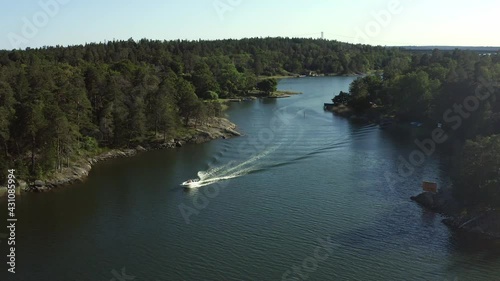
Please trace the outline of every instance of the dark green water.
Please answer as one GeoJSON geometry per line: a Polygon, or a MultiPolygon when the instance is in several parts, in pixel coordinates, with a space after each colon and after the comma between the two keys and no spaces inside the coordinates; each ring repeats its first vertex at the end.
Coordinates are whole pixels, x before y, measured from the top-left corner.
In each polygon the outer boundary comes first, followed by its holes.
{"type": "MultiPolygon", "coordinates": [[[[442,217],[425,211],[408,199],[417,194],[422,180],[433,180],[444,186],[449,185],[446,168],[438,155],[432,156],[401,183],[391,187],[383,174],[397,172],[400,163],[399,156],[407,157],[416,148],[411,137],[398,135],[371,125],[356,124],[323,111],[322,104],[341,90],[346,90],[353,77],[288,79],[281,81],[279,88],[304,92],[288,99],[254,101],[232,105],[227,114],[245,136],[229,140],[220,140],[201,145],[190,145],[180,149],[149,152],[133,158],[114,160],[96,165],[86,182],[48,194],[28,194],[18,200],[17,255],[17,275],[6,275],[3,261],[0,280],[138,280],[470,280],[498,280],[500,276],[500,256],[494,248],[464,240],[451,233],[441,222],[442,217]],[[214,183],[188,192],[178,185],[183,181],[196,176],[199,171],[204,171],[203,178],[214,183]]],[[[5,241],[1,241],[2,257],[6,252],[5,241]]],[[[7,213],[2,210],[0,220],[5,221],[7,213]]],[[[0,207],[6,211],[6,204],[2,201],[0,207]]]]}

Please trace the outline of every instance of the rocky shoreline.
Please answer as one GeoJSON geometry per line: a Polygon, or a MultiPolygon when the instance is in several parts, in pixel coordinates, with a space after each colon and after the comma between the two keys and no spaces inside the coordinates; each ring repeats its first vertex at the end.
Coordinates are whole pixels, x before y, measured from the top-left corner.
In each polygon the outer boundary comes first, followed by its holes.
{"type": "Polygon", "coordinates": [[[447,217],[441,221],[451,229],[460,233],[479,238],[489,240],[500,241],[500,210],[478,206],[470,207],[465,206],[453,198],[451,189],[440,190],[438,193],[426,192],[410,198],[425,208],[447,217]]]}
{"type": "MultiPolygon", "coordinates": [[[[139,145],[134,148],[120,149],[114,149],[93,157],[84,159],[70,164],[71,165],[54,174],[44,181],[37,180],[28,184],[22,180],[18,180],[18,192],[45,192],[57,188],[85,180],[94,165],[99,162],[111,159],[118,158],[135,156],[139,153],[152,150],[167,149],[172,149],[181,147],[185,144],[199,144],[217,139],[226,139],[242,135],[236,129],[236,125],[225,118],[213,118],[208,122],[197,126],[193,134],[179,139],[171,139],[165,142],[161,140],[152,141],[139,145]]],[[[7,195],[7,191],[6,187],[0,187],[0,197],[7,195]]]]}

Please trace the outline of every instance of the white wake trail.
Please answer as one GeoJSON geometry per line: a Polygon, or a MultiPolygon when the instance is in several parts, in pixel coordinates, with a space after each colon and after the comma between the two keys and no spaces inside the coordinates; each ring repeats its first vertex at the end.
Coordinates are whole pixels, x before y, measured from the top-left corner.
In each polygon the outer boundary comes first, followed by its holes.
{"type": "MultiPolygon", "coordinates": [[[[226,164],[203,171],[199,171],[197,174],[200,180],[193,185],[193,187],[200,187],[212,184],[221,181],[235,178],[243,176],[258,170],[273,166],[273,161],[262,161],[271,154],[272,154],[284,144],[279,141],[279,139],[274,139],[277,143],[265,150],[244,161],[240,162],[232,161],[226,164]]],[[[305,109],[299,110],[292,113],[287,112],[286,109],[292,106],[288,106],[280,109],[276,114],[281,114],[283,119],[288,121],[284,123],[284,127],[280,127],[274,134],[288,133],[292,128],[295,139],[290,145],[296,144],[302,137],[304,132],[304,128],[294,126],[294,120],[304,118],[305,109]]]]}
{"type": "Polygon", "coordinates": [[[213,184],[220,181],[225,180],[231,179],[245,175],[246,175],[265,166],[260,160],[266,157],[270,154],[277,150],[281,145],[281,144],[272,147],[260,153],[245,161],[240,163],[233,161],[226,164],[218,167],[212,168],[206,171],[199,171],[198,174],[200,181],[195,184],[194,187],[200,187],[208,185],[213,184]]]}

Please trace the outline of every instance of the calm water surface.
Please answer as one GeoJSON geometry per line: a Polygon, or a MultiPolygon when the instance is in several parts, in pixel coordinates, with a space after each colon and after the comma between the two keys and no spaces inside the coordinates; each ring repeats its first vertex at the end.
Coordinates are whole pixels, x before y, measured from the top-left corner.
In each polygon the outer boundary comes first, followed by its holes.
{"type": "MultiPolygon", "coordinates": [[[[436,154],[401,183],[391,187],[384,174],[397,172],[401,157],[407,157],[415,148],[412,138],[381,130],[377,126],[357,124],[323,111],[322,104],[341,90],[347,90],[352,77],[330,78],[306,78],[282,80],[278,88],[303,92],[288,99],[262,100],[233,104],[227,114],[245,136],[229,140],[219,140],[200,145],[189,145],[180,149],[149,152],[133,158],[113,160],[97,165],[92,171],[87,181],[52,193],[24,195],[18,202],[17,255],[17,275],[6,275],[3,261],[0,280],[103,280],[282,280],[283,274],[294,267],[299,270],[301,275],[289,275],[289,280],[416,280],[500,280],[500,255],[494,248],[470,243],[456,236],[441,223],[442,217],[425,211],[408,199],[418,193],[421,180],[434,180],[444,187],[449,184],[446,167],[436,154]],[[178,184],[199,174],[210,184],[188,192],[178,184]],[[322,251],[323,260],[314,260],[315,251],[325,239],[331,242],[331,252],[322,251]]],[[[1,211],[0,220],[5,221],[7,212],[1,211]]],[[[0,245],[4,254],[6,244],[4,240],[0,245]]],[[[6,211],[6,204],[2,200],[0,207],[6,211]]]]}

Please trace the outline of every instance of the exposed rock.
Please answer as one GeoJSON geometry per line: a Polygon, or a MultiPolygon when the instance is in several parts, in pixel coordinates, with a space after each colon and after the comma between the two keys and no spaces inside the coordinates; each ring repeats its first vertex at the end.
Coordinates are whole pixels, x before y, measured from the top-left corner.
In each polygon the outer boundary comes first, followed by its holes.
{"type": "Polygon", "coordinates": [[[28,185],[25,181],[21,180],[17,180],[19,181],[17,182],[19,190],[24,191],[28,186],[28,185]]]}
{"type": "Polygon", "coordinates": [[[200,136],[205,137],[210,139],[213,138],[213,137],[210,132],[205,131],[200,129],[195,130],[198,132],[198,136],[200,136]]]}
{"type": "Polygon", "coordinates": [[[411,200],[412,200],[425,207],[432,210],[437,210],[438,208],[438,206],[436,205],[435,194],[434,194],[430,192],[425,192],[413,197],[412,195],[411,200]]]}
{"type": "Polygon", "coordinates": [[[50,187],[51,186],[44,186],[40,187],[36,187],[38,190],[38,192],[45,192],[49,191],[50,187]]]}
{"type": "Polygon", "coordinates": [[[426,192],[422,193],[416,196],[410,198],[424,207],[439,213],[451,216],[459,214],[463,206],[458,202],[457,202],[453,196],[451,188],[443,188],[438,193],[426,192]]]}
{"type": "Polygon", "coordinates": [[[157,148],[162,149],[171,148],[175,148],[175,142],[172,140],[171,142],[165,143],[161,143],[161,144],[157,146],[157,148]]]}
{"type": "Polygon", "coordinates": [[[205,123],[198,127],[196,131],[197,133],[196,138],[193,138],[194,143],[199,143],[211,140],[218,139],[222,139],[220,138],[226,139],[242,135],[236,131],[236,125],[224,118],[212,118],[210,121],[205,123]]]}
{"type": "Polygon", "coordinates": [[[476,235],[479,237],[490,239],[500,239],[500,211],[489,209],[485,210],[478,209],[466,211],[466,208],[453,198],[451,189],[445,189],[437,193],[425,192],[417,196],[410,198],[426,208],[449,217],[443,220],[443,223],[455,230],[463,233],[476,235]]]}
{"type": "Polygon", "coordinates": [[[235,130],[231,128],[226,128],[225,131],[226,133],[231,135],[234,136],[241,136],[241,134],[235,130]]]}
{"type": "Polygon", "coordinates": [[[183,145],[184,144],[180,141],[177,141],[175,144],[176,147],[182,147],[183,145]]]}
{"type": "Polygon", "coordinates": [[[91,167],[90,165],[86,165],[83,167],[76,166],[73,170],[73,175],[79,178],[83,177],[88,176],[89,170],[90,172],[91,167]]]}
{"type": "Polygon", "coordinates": [[[40,180],[36,180],[33,185],[38,188],[41,187],[45,186],[45,183],[44,182],[40,180]]]}
{"type": "Polygon", "coordinates": [[[103,154],[99,155],[94,158],[92,162],[96,163],[97,162],[109,159],[123,157],[127,157],[135,155],[138,152],[134,149],[130,149],[120,150],[115,149],[113,150],[112,150],[103,154]]]}
{"type": "Polygon", "coordinates": [[[134,149],[138,152],[143,152],[147,150],[143,147],[144,146],[139,145],[134,149]]]}

